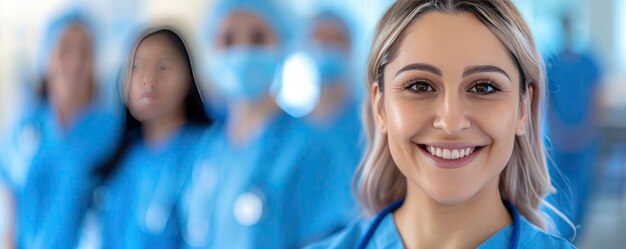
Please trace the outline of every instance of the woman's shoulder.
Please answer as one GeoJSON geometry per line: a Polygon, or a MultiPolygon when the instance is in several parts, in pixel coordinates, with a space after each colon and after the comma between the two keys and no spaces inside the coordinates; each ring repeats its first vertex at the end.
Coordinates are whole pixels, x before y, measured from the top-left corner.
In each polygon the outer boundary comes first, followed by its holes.
{"type": "Polygon", "coordinates": [[[565,239],[545,232],[528,221],[522,216],[520,220],[521,224],[520,229],[521,231],[520,244],[519,248],[576,248],[570,242],[565,239]]]}
{"type": "Polygon", "coordinates": [[[350,224],[342,230],[327,238],[315,243],[309,245],[304,248],[306,249],[316,249],[339,248],[355,248],[361,242],[362,238],[367,231],[372,220],[373,219],[369,219],[364,218],[357,220],[350,224]]]}

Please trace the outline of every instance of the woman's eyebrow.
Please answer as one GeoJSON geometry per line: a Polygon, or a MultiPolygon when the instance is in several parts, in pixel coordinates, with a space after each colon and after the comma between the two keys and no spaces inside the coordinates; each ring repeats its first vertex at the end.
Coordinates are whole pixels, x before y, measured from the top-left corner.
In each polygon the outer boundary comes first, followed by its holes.
{"type": "Polygon", "coordinates": [[[438,76],[442,76],[442,71],[436,67],[432,65],[423,63],[412,63],[414,64],[410,64],[403,67],[398,71],[394,77],[398,76],[401,73],[407,71],[413,70],[417,70],[429,72],[434,74],[438,76]]]}
{"type": "MultiPolygon", "coordinates": [[[[463,77],[466,77],[472,74],[487,72],[493,72],[502,74],[511,80],[510,76],[502,69],[496,66],[490,65],[476,65],[474,66],[470,66],[466,67],[463,73],[463,77]]],[[[434,74],[438,76],[442,76],[442,71],[436,67],[432,65],[424,63],[414,63],[405,66],[400,69],[396,74],[396,76],[403,72],[412,70],[416,70],[429,72],[434,74]]]]}
{"type": "Polygon", "coordinates": [[[496,66],[490,65],[475,65],[477,66],[472,66],[466,67],[463,73],[463,77],[469,76],[469,75],[478,73],[489,72],[493,72],[502,74],[508,78],[510,80],[511,80],[510,76],[502,69],[496,66]]]}

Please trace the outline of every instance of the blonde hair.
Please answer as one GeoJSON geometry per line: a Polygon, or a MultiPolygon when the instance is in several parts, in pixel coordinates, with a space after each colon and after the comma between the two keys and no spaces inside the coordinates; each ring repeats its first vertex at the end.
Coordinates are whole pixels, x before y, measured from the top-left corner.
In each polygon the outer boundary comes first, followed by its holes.
{"type": "MultiPolygon", "coordinates": [[[[545,148],[543,143],[541,126],[542,106],[545,100],[545,84],[543,63],[535,45],[531,32],[519,12],[509,0],[397,0],[387,11],[378,23],[368,62],[366,89],[371,89],[371,84],[377,83],[382,93],[384,87],[383,76],[385,66],[397,55],[400,42],[405,34],[404,30],[419,16],[432,11],[447,13],[469,12],[474,15],[491,30],[509,51],[520,72],[520,94],[523,98],[532,89],[532,98],[530,102],[528,126],[524,135],[516,136],[512,156],[500,176],[500,189],[503,199],[510,201],[526,219],[542,229],[546,229],[547,224],[544,216],[539,209],[542,203],[560,214],[556,209],[543,200],[548,193],[554,192],[547,169],[545,148]]],[[[371,103],[366,100],[363,112],[363,121],[369,143],[366,153],[357,172],[354,184],[358,197],[369,213],[376,213],[389,204],[405,197],[407,189],[406,179],[397,167],[391,156],[386,135],[377,130],[374,123],[371,103]]]]}

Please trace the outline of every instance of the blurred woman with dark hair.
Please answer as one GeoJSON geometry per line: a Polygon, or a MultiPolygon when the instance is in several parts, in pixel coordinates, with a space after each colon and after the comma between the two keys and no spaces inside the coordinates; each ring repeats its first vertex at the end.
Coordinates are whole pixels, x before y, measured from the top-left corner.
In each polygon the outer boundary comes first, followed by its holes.
{"type": "Polygon", "coordinates": [[[124,137],[113,157],[96,172],[102,179],[105,192],[102,204],[102,247],[107,248],[175,248],[181,243],[175,207],[180,192],[193,162],[192,152],[196,145],[195,140],[211,122],[204,109],[193,72],[191,58],[183,39],[173,28],[157,28],[149,30],[139,38],[129,58],[121,89],[122,96],[126,107],[126,115],[124,137]]]}

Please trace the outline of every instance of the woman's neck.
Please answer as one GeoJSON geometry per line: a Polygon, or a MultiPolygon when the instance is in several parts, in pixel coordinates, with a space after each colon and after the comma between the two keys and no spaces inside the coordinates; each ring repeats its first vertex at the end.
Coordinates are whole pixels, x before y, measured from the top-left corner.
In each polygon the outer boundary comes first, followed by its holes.
{"type": "Polygon", "coordinates": [[[452,205],[442,204],[435,201],[414,184],[408,183],[407,196],[404,205],[394,213],[394,219],[404,244],[408,248],[476,248],[504,227],[512,223],[512,219],[501,199],[498,186],[498,179],[495,179],[470,199],[462,203],[452,205]]]}
{"type": "Polygon", "coordinates": [[[181,110],[173,114],[162,117],[153,120],[142,122],[142,132],[144,136],[145,143],[150,147],[158,147],[162,141],[170,136],[180,127],[187,121],[182,110],[181,110]]]}
{"type": "Polygon", "coordinates": [[[231,144],[238,146],[246,143],[246,141],[262,130],[267,122],[273,118],[278,111],[278,109],[274,101],[270,96],[267,97],[259,101],[254,102],[240,101],[235,101],[230,103],[228,116],[226,124],[227,134],[231,144]]]}
{"type": "Polygon", "coordinates": [[[88,106],[91,99],[90,97],[78,97],[73,99],[67,100],[61,100],[51,97],[51,101],[54,111],[58,117],[59,125],[63,131],[69,130],[75,121],[74,119],[88,106]]]}

